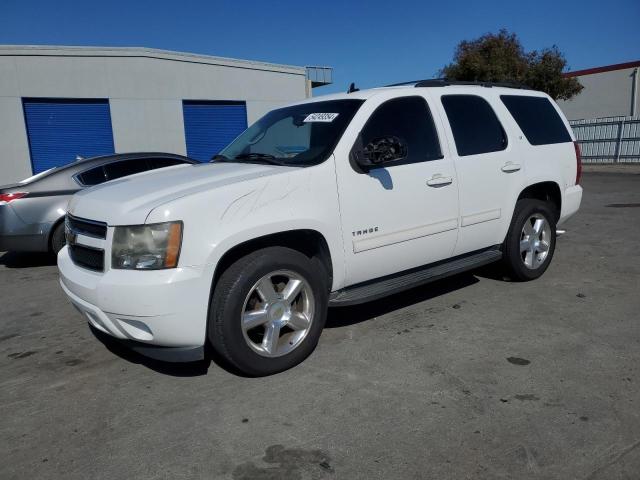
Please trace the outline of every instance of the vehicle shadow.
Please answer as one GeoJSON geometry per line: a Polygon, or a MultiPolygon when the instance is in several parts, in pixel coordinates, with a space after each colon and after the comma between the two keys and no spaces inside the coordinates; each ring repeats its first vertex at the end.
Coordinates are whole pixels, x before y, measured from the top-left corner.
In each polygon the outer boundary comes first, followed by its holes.
{"type": "Polygon", "coordinates": [[[142,365],[156,372],[167,375],[177,377],[190,377],[206,375],[210,364],[208,357],[204,360],[200,361],[184,363],[174,363],[158,361],[144,356],[134,351],[122,344],[112,337],[100,331],[89,325],[91,331],[96,338],[112,353],[129,362],[142,365]]]}
{"type": "MultiPolygon", "coordinates": [[[[464,273],[403,292],[378,300],[358,305],[345,307],[333,307],[329,309],[325,328],[340,328],[366,321],[393,311],[423,302],[472,285],[480,281],[473,273],[464,273]]],[[[241,372],[210,348],[206,350],[205,360],[186,363],[174,363],[164,362],[148,358],[128,348],[113,338],[90,326],[93,335],[112,353],[129,362],[142,365],[156,372],[166,375],[177,377],[193,377],[206,375],[212,363],[233,375],[241,377],[250,377],[241,372]]]]}
{"type": "Polygon", "coordinates": [[[474,273],[464,273],[421,286],[378,300],[353,306],[335,307],[329,309],[325,328],[339,328],[363,322],[399,309],[423,302],[454,291],[461,289],[479,282],[474,273]]]}
{"type": "Polygon", "coordinates": [[[52,266],[56,265],[56,257],[52,253],[42,252],[5,252],[0,254],[0,264],[8,268],[28,268],[46,266],[52,266]]]}
{"type": "Polygon", "coordinates": [[[480,268],[473,272],[477,277],[485,278],[499,281],[508,282],[514,281],[505,273],[505,269],[501,262],[496,262],[480,268]]]}

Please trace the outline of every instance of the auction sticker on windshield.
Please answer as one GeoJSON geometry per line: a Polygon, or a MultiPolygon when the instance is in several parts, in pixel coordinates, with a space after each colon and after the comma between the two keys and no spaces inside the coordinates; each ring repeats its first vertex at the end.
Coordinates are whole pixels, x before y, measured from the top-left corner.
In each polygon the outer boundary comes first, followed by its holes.
{"type": "Polygon", "coordinates": [[[305,123],[312,122],[331,122],[340,114],[336,113],[310,113],[304,120],[305,123]]]}

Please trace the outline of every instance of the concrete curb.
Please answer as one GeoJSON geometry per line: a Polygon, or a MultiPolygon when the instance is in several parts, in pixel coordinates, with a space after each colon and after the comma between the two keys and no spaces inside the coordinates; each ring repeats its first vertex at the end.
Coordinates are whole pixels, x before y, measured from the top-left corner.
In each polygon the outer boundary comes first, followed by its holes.
{"type": "Polygon", "coordinates": [[[636,174],[640,174],[640,164],[583,164],[583,172],[588,173],[621,173],[636,174]]]}

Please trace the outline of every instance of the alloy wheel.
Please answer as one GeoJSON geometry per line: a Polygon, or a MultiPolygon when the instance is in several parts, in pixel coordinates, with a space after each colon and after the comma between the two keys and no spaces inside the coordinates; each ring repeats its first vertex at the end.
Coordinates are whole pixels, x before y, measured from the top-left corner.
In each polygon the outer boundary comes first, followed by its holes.
{"type": "Polygon", "coordinates": [[[288,270],[278,270],[265,275],[253,285],[245,299],[242,312],[241,325],[245,340],[250,348],[261,356],[270,357],[278,357],[288,354],[300,345],[309,333],[314,317],[315,302],[311,286],[303,277],[296,273],[288,270]]]}
{"type": "Polygon", "coordinates": [[[549,223],[543,215],[539,213],[535,213],[526,220],[523,226],[520,239],[520,251],[521,257],[525,266],[530,269],[536,269],[543,265],[548,255],[550,249],[551,235],[551,227],[549,223]]]}

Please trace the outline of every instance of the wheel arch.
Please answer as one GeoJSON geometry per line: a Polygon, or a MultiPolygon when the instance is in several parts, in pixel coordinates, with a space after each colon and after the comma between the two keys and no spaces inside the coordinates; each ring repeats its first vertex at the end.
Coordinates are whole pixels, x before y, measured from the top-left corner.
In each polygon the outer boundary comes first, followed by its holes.
{"type": "Polygon", "coordinates": [[[240,258],[262,248],[277,246],[290,248],[302,253],[311,259],[318,261],[327,273],[328,277],[327,285],[330,290],[333,283],[333,261],[328,243],[323,234],[316,230],[310,229],[297,229],[262,235],[239,243],[226,250],[217,263],[214,272],[211,289],[213,291],[221,274],[233,263],[240,258]]]}
{"type": "Polygon", "coordinates": [[[556,222],[558,218],[559,218],[562,206],[562,196],[560,187],[556,181],[544,181],[531,184],[524,188],[520,193],[516,201],[518,201],[525,198],[541,200],[549,203],[553,205],[557,214],[556,222]]]}

